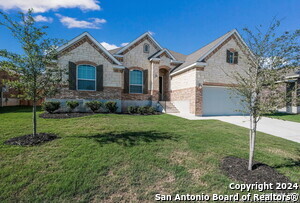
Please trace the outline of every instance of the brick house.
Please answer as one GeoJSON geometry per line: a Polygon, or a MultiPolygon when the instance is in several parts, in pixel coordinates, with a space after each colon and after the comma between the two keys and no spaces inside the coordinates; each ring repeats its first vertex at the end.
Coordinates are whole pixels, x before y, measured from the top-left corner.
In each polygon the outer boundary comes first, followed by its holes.
{"type": "Polygon", "coordinates": [[[6,71],[0,70],[0,107],[9,106],[17,106],[21,104],[21,100],[16,97],[19,93],[19,92],[13,89],[8,88],[4,83],[5,80],[16,80],[17,78],[15,75],[14,77],[7,73],[6,71]]]}
{"type": "Polygon", "coordinates": [[[58,48],[58,64],[69,72],[64,78],[68,85],[63,88],[59,94],[52,98],[47,98],[47,100],[58,100],[63,103],[67,100],[79,100],[82,111],[87,100],[116,101],[119,107],[119,111],[126,111],[127,107],[131,105],[151,105],[166,110],[179,111],[183,113],[190,113],[196,115],[231,115],[238,114],[237,109],[242,108],[236,98],[231,98],[228,88],[235,83],[229,75],[235,71],[240,71],[247,66],[243,51],[246,45],[237,30],[232,30],[224,35],[191,54],[186,55],[164,48],[147,32],[138,37],[127,45],[123,47],[108,51],[88,33],[85,32],[70,41],[66,44],[58,48]]]}

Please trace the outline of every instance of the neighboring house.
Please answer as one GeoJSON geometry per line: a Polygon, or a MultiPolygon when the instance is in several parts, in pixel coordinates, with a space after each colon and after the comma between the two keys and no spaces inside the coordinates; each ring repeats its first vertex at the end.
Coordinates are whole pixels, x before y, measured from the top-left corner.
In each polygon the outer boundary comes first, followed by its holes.
{"type": "Polygon", "coordinates": [[[177,109],[183,113],[190,113],[196,115],[229,115],[240,114],[235,111],[241,108],[238,98],[231,98],[229,87],[235,84],[229,74],[236,71],[244,72],[241,70],[246,67],[248,63],[245,59],[244,49],[246,45],[236,30],[232,30],[219,38],[191,54],[186,55],[163,48],[148,31],[125,46],[112,50],[107,50],[88,33],[85,32],[70,41],[66,44],[58,48],[59,57],[58,62],[60,66],[69,70],[69,74],[65,76],[65,80],[69,82],[67,86],[61,90],[60,94],[47,100],[58,100],[64,103],[67,100],[77,99],[81,104],[81,110],[83,110],[84,104],[87,100],[115,101],[118,103],[119,111],[126,111],[128,106],[133,105],[143,105],[162,106],[168,113],[168,107],[172,107],[171,110],[177,109]]]}
{"type": "Polygon", "coordinates": [[[290,72],[292,73],[287,74],[286,79],[284,82],[285,83],[286,95],[287,99],[286,108],[284,111],[285,111],[288,113],[300,113],[300,69],[299,69],[295,71],[290,72]]]}
{"type": "Polygon", "coordinates": [[[7,71],[0,70],[0,107],[7,106],[16,106],[20,105],[20,101],[16,96],[18,95],[18,91],[8,88],[4,83],[5,80],[15,80],[18,78],[14,77],[13,77],[6,72],[7,71]]]}

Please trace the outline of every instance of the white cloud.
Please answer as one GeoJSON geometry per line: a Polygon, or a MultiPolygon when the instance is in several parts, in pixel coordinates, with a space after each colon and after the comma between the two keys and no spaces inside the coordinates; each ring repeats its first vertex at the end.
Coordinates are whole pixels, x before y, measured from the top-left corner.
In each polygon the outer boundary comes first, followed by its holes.
{"type": "Polygon", "coordinates": [[[150,35],[154,36],[152,35],[155,35],[155,33],[151,31],[147,31],[151,34],[150,35]]]}
{"type": "Polygon", "coordinates": [[[121,43],[121,45],[122,47],[128,45],[130,43],[121,43]]]}
{"type": "Polygon", "coordinates": [[[97,4],[100,3],[96,0],[0,0],[0,8],[4,10],[17,9],[19,9],[23,11],[27,11],[29,8],[33,8],[35,12],[45,12],[49,10],[56,10],[60,8],[78,8],[82,10],[99,10],[102,8],[97,4]]]}
{"type": "Polygon", "coordinates": [[[36,15],[38,16],[34,16],[34,20],[37,22],[46,22],[51,23],[53,20],[54,19],[50,17],[46,17],[41,15],[36,15]]]}
{"type": "Polygon", "coordinates": [[[119,48],[119,47],[114,44],[110,44],[106,42],[101,42],[101,45],[108,50],[119,48]]]}
{"type": "MultiPolygon", "coordinates": [[[[115,49],[120,47],[116,45],[114,44],[110,44],[106,42],[101,42],[101,45],[105,47],[107,50],[110,50],[115,49]]],[[[121,43],[120,46],[121,47],[123,47],[127,45],[128,44],[130,43],[121,43]]]]}
{"type": "Polygon", "coordinates": [[[99,26],[104,23],[106,23],[106,21],[105,19],[93,18],[89,18],[90,21],[80,20],[76,20],[78,19],[70,17],[59,15],[61,14],[54,14],[58,17],[59,17],[60,22],[68,28],[85,28],[94,29],[98,29],[102,28],[99,26]]]}

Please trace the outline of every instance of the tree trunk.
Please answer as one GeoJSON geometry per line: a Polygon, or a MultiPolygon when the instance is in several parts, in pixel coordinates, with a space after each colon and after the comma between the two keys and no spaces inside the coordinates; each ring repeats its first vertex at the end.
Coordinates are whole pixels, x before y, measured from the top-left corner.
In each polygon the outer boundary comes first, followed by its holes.
{"type": "Polygon", "coordinates": [[[249,161],[248,170],[250,170],[251,171],[253,167],[254,152],[255,148],[256,129],[257,124],[257,120],[256,116],[250,115],[250,129],[249,138],[250,136],[249,143],[250,148],[249,157],[249,161]]]}
{"type": "Polygon", "coordinates": [[[34,99],[33,104],[33,136],[36,136],[37,134],[37,126],[36,111],[36,102],[34,99]]]}

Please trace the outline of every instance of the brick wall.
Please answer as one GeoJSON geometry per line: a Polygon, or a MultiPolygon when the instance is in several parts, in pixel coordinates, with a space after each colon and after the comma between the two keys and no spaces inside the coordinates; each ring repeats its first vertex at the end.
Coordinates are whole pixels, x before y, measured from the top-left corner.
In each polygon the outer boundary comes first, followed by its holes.
{"type": "MultiPolygon", "coordinates": [[[[16,106],[20,105],[20,101],[17,97],[17,95],[20,93],[15,89],[11,89],[11,88],[7,91],[2,93],[2,98],[0,95],[0,107],[1,105],[6,106],[16,106]]],[[[16,80],[17,78],[16,76],[12,76],[8,74],[8,73],[4,71],[0,71],[0,94],[2,90],[2,87],[5,85],[3,80],[16,80]]]]}
{"type": "Polygon", "coordinates": [[[101,100],[101,99],[105,100],[114,99],[119,99],[121,98],[122,90],[120,87],[104,87],[103,91],[84,91],[70,90],[67,88],[63,88],[60,92],[60,93],[53,97],[51,98],[58,99],[97,99],[101,100]]]}
{"type": "Polygon", "coordinates": [[[189,112],[196,115],[202,115],[202,89],[199,87],[189,87],[191,88],[186,88],[182,89],[172,90],[170,95],[171,97],[171,101],[188,101],[189,103],[189,112]]]}

